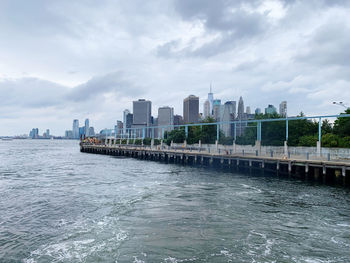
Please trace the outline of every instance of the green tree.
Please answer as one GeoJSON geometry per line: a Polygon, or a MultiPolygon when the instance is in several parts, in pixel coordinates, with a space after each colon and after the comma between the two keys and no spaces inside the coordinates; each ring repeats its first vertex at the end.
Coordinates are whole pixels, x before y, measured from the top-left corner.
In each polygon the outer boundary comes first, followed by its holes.
{"type": "MultiPolygon", "coordinates": [[[[350,136],[350,118],[348,117],[341,117],[336,119],[334,123],[334,132],[335,134],[343,137],[348,136],[350,136]]],[[[346,112],[341,114],[350,114],[350,108],[349,108],[345,111],[346,112]]]]}
{"type": "MultiPolygon", "coordinates": [[[[318,133],[318,122],[315,122],[311,120],[303,119],[301,120],[295,120],[289,121],[289,127],[288,145],[293,146],[297,146],[301,144],[304,144],[305,141],[301,142],[300,141],[303,136],[316,136],[318,133]]],[[[298,117],[304,117],[304,115],[302,111],[298,117]]]]}
{"type": "Polygon", "coordinates": [[[316,146],[318,140],[317,136],[309,135],[304,135],[299,138],[299,141],[297,146],[301,146],[314,147],[316,146]]]}
{"type": "Polygon", "coordinates": [[[331,133],[333,132],[333,128],[331,123],[330,123],[328,119],[326,119],[322,121],[322,125],[321,128],[322,134],[326,134],[331,133]]]}
{"type": "MultiPolygon", "coordinates": [[[[203,125],[201,129],[201,134],[200,138],[202,143],[209,144],[214,144],[216,140],[217,136],[217,129],[216,125],[203,125]]],[[[209,117],[202,122],[205,123],[214,123],[215,121],[213,118],[209,117]]]]}
{"type": "Polygon", "coordinates": [[[188,144],[193,144],[198,143],[201,138],[202,131],[200,126],[192,126],[188,127],[188,137],[186,139],[188,144]]]}
{"type": "Polygon", "coordinates": [[[179,128],[181,129],[175,129],[167,133],[167,137],[166,141],[167,145],[170,145],[172,140],[175,143],[183,143],[185,140],[186,139],[184,127],[179,128]]]}
{"type": "Polygon", "coordinates": [[[329,133],[323,135],[321,140],[322,146],[323,147],[339,147],[341,144],[341,138],[337,135],[329,133]]]}

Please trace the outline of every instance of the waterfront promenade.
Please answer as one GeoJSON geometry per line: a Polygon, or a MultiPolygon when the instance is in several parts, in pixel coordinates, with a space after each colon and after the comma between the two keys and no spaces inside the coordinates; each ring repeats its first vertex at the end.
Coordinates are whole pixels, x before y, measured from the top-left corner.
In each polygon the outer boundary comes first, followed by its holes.
{"type": "Polygon", "coordinates": [[[241,169],[257,169],[263,171],[274,171],[278,173],[293,175],[299,177],[305,177],[326,182],[328,181],[337,182],[344,185],[350,185],[350,161],[345,158],[336,157],[330,155],[329,153],[325,156],[310,155],[308,152],[302,155],[287,153],[287,154],[272,151],[268,152],[259,150],[251,151],[245,150],[235,145],[228,147],[216,145],[209,145],[212,147],[206,147],[190,146],[185,144],[168,146],[163,144],[155,146],[129,145],[117,144],[117,140],[106,140],[104,144],[91,144],[82,142],[80,145],[81,152],[119,156],[131,157],[145,160],[160,161],[167,163],[174,163],[188,165],[196,165],[207,166],[216,168],[241,169]]]}

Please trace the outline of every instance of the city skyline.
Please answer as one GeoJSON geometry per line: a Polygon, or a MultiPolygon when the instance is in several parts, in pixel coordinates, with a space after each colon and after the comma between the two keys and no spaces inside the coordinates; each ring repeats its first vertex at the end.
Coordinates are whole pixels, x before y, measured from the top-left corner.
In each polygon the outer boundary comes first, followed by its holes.
{"type": "Polygon", "coordinates": [[[331,102],[340,101],[350,104],[349,56],[347,47],[350,40],[350,23],[348,17],[350,6],[346,1],[287,1],[283,0],[225,1],[148,1],[141,11],[136,2],[119,2],[101,1],[97,3],[78,1],[73,5],[68,1],[13,1],[5,0],[0,12],[0,31],[3,35],[0,51],[0,96],[3,102],[0,106],[0,135],[26,134],[35,126],[42,131],[49,127],[51,134],[63,134],[71,125],[72,119],[92,119],[97,129],[109,128],[116,119],[123,120],[122,111],[130,107],[130,101],[136,98],[149,98],[152,102],[152,113],[165,104],[174,107],[174,115],[182,114],[183,99],[191,93],[199,97],[200,112],[211,85],[216,96],[223,101],[236,100],[242,96],[246,105],[253,107],[258,106],[264,111],[265,106],[272,103],[278,110],[280,101],[287,99],[290,106],[288,110],[289,114],[296,115],[301,111],[308,115],[336,114],[344,110],[331,102]],[[9,35],[18,36],[14,38],[5,37],[9,35]]]}
{"type": "MultiPolygon", "coordinates": [[[[200,110],[201,107],[198,102],[200,98],[192,94],[183,99],[183,115],[174,115],[174,108],[170,106],[162,106],[157,109],[157,115],[152,115],[151,107],[152,101],[144,99],[133,100],[132,103],[133,112],[128,109],[123,110],[122,114],[123,118],[108,126],[100,129],[94,130],[94,127],[89,127],[89,118],[86,118],[83,126],[79,126],[79,119],[73,119],[72,130],[65,130],[64,136],[60,135],[57,136],[69,139],[78,139],[82,136],[91,136],[109,130],[119,134],[120,133],[127,134],[127,129],[131,128],[140,129],[150,127],[185,124],[188,123],[198,123],[209,117],[213,118],[216,122],[226,122],[238,119],[251,119],[257,112],[260,108],[255,108],[254,114],[251,114],[250,106],[244,106],[244,102],[241,95],[238,102],[233,100],[223,101],[215,97],[211,87],[207,97],[213,100],[212,112],[210,112],[206,117],[204,113],[207,99],[202,106],[203,111],[200,110]],[[192,115],[192,121],[187,121],[183,117],[186,111],[188,115],[192,115]],[[186,102],[195,99],[195,103],[192,107],[185,106],[186,102]],[[177,123],[174,117],[178,116],[182,118],[182,122],[177,123]],[[198,116],[197,121],[193,121],[194,115],[198,116]],[[136,108],[137,114],[133,114],[136,108]],[[109,127],[114,125],[114,129],[109,127]]],[[[268,104],[264,114],[270,114],[277,113],[284,117],[287,117],[288,108],[287,105],[287,101],[282,101],[279,105],[279,112],[274,105],[268,104]],[[272,108],[272,111],[266,110],[272,108]]],[[[33,128],[27,137],[32,138],[46,138],[45,132],[43,136],[39,136],[38,128],[33,128]],[[31,136],[32,133],[36,134],[38,136],[31,136]]],[[[220,127],[227,137],[231,133],[229,125],[223,125],[220,127]]]]}

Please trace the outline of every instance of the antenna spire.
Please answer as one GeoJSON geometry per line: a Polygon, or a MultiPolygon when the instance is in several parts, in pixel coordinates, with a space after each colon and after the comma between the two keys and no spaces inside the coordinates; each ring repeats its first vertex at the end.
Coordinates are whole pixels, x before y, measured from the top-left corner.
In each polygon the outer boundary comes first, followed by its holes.
{"type": "Polygon", "coordinates": [[[212,93],[212,83],[210,81],[210,93],[212,93]]]}

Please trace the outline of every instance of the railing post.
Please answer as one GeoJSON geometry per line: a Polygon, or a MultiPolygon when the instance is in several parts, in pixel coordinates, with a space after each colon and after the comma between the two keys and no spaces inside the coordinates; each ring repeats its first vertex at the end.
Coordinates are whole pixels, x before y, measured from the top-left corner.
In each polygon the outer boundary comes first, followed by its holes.
{"type": "Polygon", "coordinates": [[[219,125],[217,123],[216,127],[217,125],[217,142],[219,142],[219,125]]]}
{"type": "Polygon", "coordinates": [[[286,141],[288,141],[289,133],[289,122],[287,117],[286,119],[286,141]]]}
{"type": "Polygon", "coordinates": [[[236,136],[237,132],[236,127],[236,122],[234,122],[233,126],[234,124],[234,141],[236,141],[236,136]]]}
{"type": "Polygon", "coordinates": [[[261,121],[258,121],[257,124],[257,141],[261,141],[261,121]]]}
{"type": "Polygon", "coordinates": [[[320,143],[321,141],[321,124],[322,126],[321,118],[319,118],[319,132],[318,137],[319,135],[318,140],[320,143]]]}
{"type": "Polygon", "coordinates": [[[320,158],[321,154],[321,136],[322,138],[321,130],[322,120],[320,116],[319,121],[319,128],[318,135],[317,150],[317,154],[320,158]]]}
{"type": "Polygon", "coordinates": [[[185,129],[185,136],[187,140],[188,134],[188,126],[186,124],[185,129]]]}

